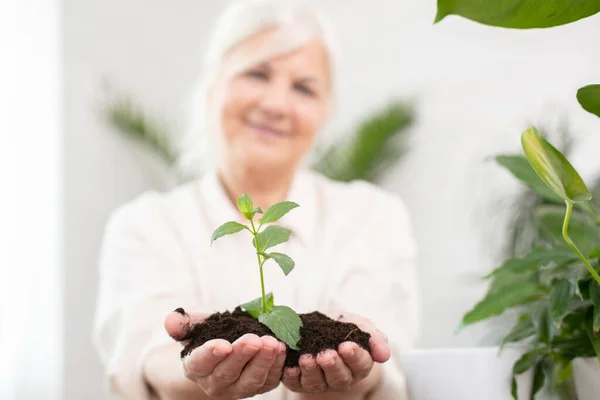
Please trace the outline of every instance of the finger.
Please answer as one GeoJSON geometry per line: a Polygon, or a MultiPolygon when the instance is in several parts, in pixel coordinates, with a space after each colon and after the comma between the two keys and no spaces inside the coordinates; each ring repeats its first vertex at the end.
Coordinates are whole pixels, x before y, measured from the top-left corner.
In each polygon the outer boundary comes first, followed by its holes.
{"type": "Polygon", "coordinates": [[[369,342],[371,349],[372,357],[374,361],[379,363],[383,363],[389,360],[391,353],[387,340],[386,336],[381,332],[377,331],[372,333],[369,342]]]}
{"type": "Polygon", "coordinates": [[[181,341],[189,339],[187,336],[194,324],[202,323],[206,318],[208,314],[196,312],[187,312],[181,308],[178,309],[168,314],[164,322],[164,326],[169,335],[174,339],[178,341],[181,341]]]}
{"type": "Polygon", "coordinates": [[[348,388],[352,382],[353,378],[353,375],[350,369],[344,362],[337,352],[332,350],[331,350],[318,354],[316,361],[323,371],[325,380],[328,386],[333,389],[339,390],[343,390],[348,388]]]}
{"type": "Polygon", "coordinates": [[[206,377],[212,374],[215,367],[231,353],[233,349],[232,345],[228,342],[222,339],[214,339],[194,349],[184,360],[184,367],[187,377],[195,381],[200,378],[206,377]]]}
{"type": "Polygon", "coordinates": [[[370,354],[366,350],[361,348],[353,342],[344,342],[339,347],[339,354],[344,362],[351,371],[352,375],[355,380],[359,380],[365,378],[370,372],[373,366],[374,362],[370,354]]]}
{"type": "Polygon", "coordinates": [[[300,379],[303,389],[308,392],[317,392],[324,391],[327,387],[323,372],[316,362],[315,358],[311,356],[301,356],[299,362],[301,374],[300,379]]]}
{"type": "Polygon", "coordinates": [[[301,374],[300,368],[296,367],[297,368],[285,368],[283,374],[282,382],[288,389],[294,392],[302,392],[303,390],[300,378],[301,374]]]}
{"type": "Polygon", "coordinates": [[[235,389],[240,393],[245,395],[250,394],[256,394],[262,388],[266,381],[270,371],[280,350],[280,344],[276,339],[271,336],[263,336],[261,339],[262,343],[262,347],[256,354],[247,364],[235,385],[235,389]]]}
{"type": "Polygon", "coordinates": [[[269,372],[266,380],[260,393],[264,393],[274,389],[277,387],[282,379],[282,375],[285,362],[287,354],[286,347],[283,343],[279,343],[278,355],[269,372]]]}
{"type": "Polygon", "coordinates": [[[232,345],[233,349],[229,356],[217,365],[210,377],[210,385],[216,390],[229,387],[239,378],[241,373],[247,362],[259,352],[262,346],[262,341],[256,334],[246,334],[235,341],[232,345]]]}

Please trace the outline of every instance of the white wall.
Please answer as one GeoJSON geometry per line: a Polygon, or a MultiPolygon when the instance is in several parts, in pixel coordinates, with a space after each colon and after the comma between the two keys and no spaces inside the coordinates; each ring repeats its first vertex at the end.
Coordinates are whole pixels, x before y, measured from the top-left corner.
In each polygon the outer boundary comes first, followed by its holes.
{"type": "Polygon", "coordinates": [[[0,178],[2,193],[0,197],[0,398],[10,400],[45,399],[62,399],[63,334],[62,313],[62,256],[60,247],[62,226],[62,128],[60,26],[60,0],[36,0],[26,1],[0,1],[0,178]]]}
{"type": "MultiPolygon", "coordinates": [[[[531,121],[552,125],[563,112],[587,143],[599,138],[585,136],[600,125],[577,106],[573,92],[581,85],[600,79],[600,56],[595,39],[600,37],[599,16],[569,26],[545,31],[513,31],[494,29],[452,17],[434,27],[435,1],[330,1],[326,3],[343,43],[340,116],[334,122],[339,129],[349,129],[354,123],[393,96],[417,99],[419,115],[412,152],[386,181],[386,186],[401,194],[412,211],[421,254],[420,271],[424,304],[422,346],[458,346],[491,343],[490,330],[483,324],[457,335],[453,334],[463,313],[477,300],[486,287],[476,279],[495,265],[491,253],[502,225],[502,211],[489,203],[502,194],[510,194],[516,186],[510,177],[492,164],[482,162],[487,155],[505,150],[519,151],[519,132],[531,121]]],[[[205,38],[224,2],[192,0],[165,1],[69,0],[64,4],[66,104],[66,219],[67,316],[66,399],[100,399],[100,368],[90,345],[90,327],[95,298],[97,251],[106,217],[114,207],[145,189],[166,187],[164,171],[145,154],[98,120],[95,103],[100,97],[100,81],[103,76],[110,77],[125,90],[132,92],[151,110],[169,122],[178,123],[179,108],[195,76],[205,38]]],[[[575,161],[586,176],[596,165],[582,156],[594,154],[588,144],[575,161]]]]}

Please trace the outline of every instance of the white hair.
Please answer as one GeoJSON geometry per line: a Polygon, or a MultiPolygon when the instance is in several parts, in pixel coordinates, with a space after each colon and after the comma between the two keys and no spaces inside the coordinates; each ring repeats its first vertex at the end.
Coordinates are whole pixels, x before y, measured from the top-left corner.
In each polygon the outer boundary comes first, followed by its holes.
{"type": "Polygon", "coordinates": [[[331,27],[317,8],[302,0],[238,0],[232,2],[218,20],[203,61],[203,67],[200,78],[194,90],[191,103],[189,130],[185,131],[180,144],[178,166],[179,170],[187,177],[197,176],[209,168],[215,167],[217,150],[216,139],[220,129],[218,111],[212,108],[221,102],[213,97],[209,105],[208,93],[215,83],[218,75],[224,73],[229,77],[250,65],[293,50],[315,38],[320,39],[328,54],[330,70],[332,95],[335,91],[335,56],[337,45],[334,41],[331,27]],[[227,70],[223,70],[222,62],[230,49],[240,42],[270,27],[285,28],[250,55],[237,57],[227,70]]]}

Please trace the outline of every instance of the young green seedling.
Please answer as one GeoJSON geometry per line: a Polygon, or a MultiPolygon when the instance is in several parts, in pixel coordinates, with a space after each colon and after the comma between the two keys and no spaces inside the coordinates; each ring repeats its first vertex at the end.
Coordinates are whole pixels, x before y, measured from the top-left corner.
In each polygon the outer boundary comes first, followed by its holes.
{"type": "Polygon", "coordinates": [[[240,306],[252,316],[268,327],[275,335],[292,349],[299,350],[297,344],[300,339],[300,329],[302,322],[298,314],[288,306],[275,305],[273,292],[265,293],[265,289],[263,269],[265,262],[270,259],[274,260],[280,267],[286,276],[294,269],[295,263],[288,255],[276,252],[266,252],[270,248],[288,241],[291,231],[281,226],[271,225],[261,229],[267,224],[274,223],[294,208],[299,207],[296,203],[289,201],[280,202],[271,206],[264,212],[258,207],[254,207],[252,199],[246,193],[237,198],[237,206],[239,210],[249,222],[249,226],[233,221],[224,223],[213,232],[211,239],[211,243],[224,236],[237,233],[246,230],[252,234],[252,242],[256,252],[260,276],[261,290],[261,296],[240,306]],[[254,220],[257,214],[263,215],[258,220],[258,227],[254,220]]]}

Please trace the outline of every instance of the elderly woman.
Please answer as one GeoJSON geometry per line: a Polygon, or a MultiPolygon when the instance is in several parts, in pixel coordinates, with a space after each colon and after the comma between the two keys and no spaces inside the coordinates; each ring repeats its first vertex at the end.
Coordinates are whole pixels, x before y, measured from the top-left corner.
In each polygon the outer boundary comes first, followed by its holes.
{"type": "Polygon", "coordinates": [[[332,111],[335,76],[331,40],[325,24],[312,10],[288,2],[243,0],[230,6],[220,21],[206,58],[206,69],[196,112],[201,113],[201,131],[193,130],[190,150],[197,150],[203,136],[210,145],[202,157],[215,160],[201,178],[184,184],[167,193],[148,192],[116,210],[107,224],[100,266],[100,283],[94,336],[97,349],[104,363],[111,392],[123,399],[238,399],[256,396],[261,399],[406,399],[406,387],[399,359],[401,352],[414,344],[417,333],[416,248],[406,207],[398,197],[366,182],[338,183],[305,169],[304,162],[332,111]],[[298,368],[284,368],[285,346],[273,337],[248,334],[231,343],[217,338],[195,349],[185,360],[180,359],[181,344],[173,339],[181,337],[190,322],[199,322],[210,313],[232,308],[257,296],[256,253],[247,237],[239,235],[211,244],[211,232],[224,221],[243,220],[234,203],[241,193],[247,193],[262,210],[288,198],[301,206],[280,220],[293,232],[281,249],[296,261],[296,268],[288,278],[275,268],[265,268],[265,281],[280,302],[302,313],[318,310],[333,317],[342,314],[371,334],[371,354],[349,341],[316,357],[302,356],[298,368]],[[190,312],[186,316],[171,311],[180,306],[190,312]]]}

